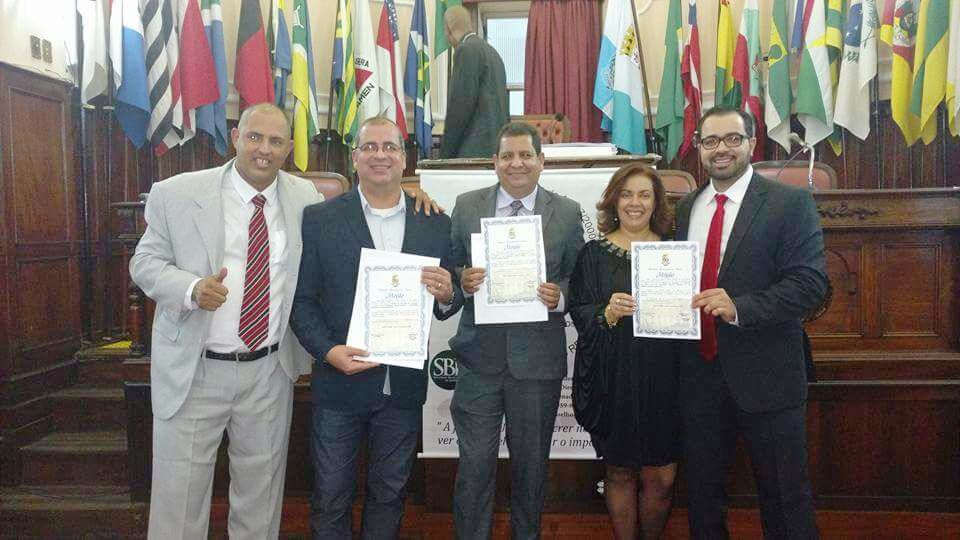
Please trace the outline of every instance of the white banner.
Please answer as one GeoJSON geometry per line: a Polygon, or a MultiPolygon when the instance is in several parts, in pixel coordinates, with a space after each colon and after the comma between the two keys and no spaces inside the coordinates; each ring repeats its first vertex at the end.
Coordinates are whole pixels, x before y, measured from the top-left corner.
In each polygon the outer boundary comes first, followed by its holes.
{"type": "MultiPolygon", "coordinates": [[[[458,458],[457,438],[450,412],[450,404],[455,386],[458,370],[456,355],[449,349],[448,341],[456,332],[459,319],[457,315],[445,321],[434,321],[430,338],[430,355],[428,391],[423,412],[423,451],[418,457],[431,458],[458,458]]],[[[540,186],[573,199],[581,205],[585,241],[596,239],[596,205],[616,168],[548,169],[541,173],[540,186]]],[[[569,376],[563,379],[560,401],[554,431],[551,453],[552,459],[597,459],[589,435],[575,420],[572,405],[572,380],[569,376]]],[[[498,182],[494,170],[419,170],[421,187],[448,212],[452,213],[456,198],[461,193],[493,185],[498,182]]],[[[567,320],[568,374],[572,374],[577,334],[568,315],[567,320]]],[[[503,458],[508,457],[505,434],[502,427],[499,456],[503,458]]]]}

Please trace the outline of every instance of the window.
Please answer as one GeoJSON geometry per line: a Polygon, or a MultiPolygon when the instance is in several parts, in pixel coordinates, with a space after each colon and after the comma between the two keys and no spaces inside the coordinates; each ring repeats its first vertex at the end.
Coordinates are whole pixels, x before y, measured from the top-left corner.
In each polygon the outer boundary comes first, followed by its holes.
{"type": "Polygon", "coordinates": [[[483,14],[484,34],[488,42],[500,55],[504,62],[509,102],[509,115],[524,115],[524,82],[525,50],[527,26],[527,13],[505,13],[493,12],[483,14]]]}

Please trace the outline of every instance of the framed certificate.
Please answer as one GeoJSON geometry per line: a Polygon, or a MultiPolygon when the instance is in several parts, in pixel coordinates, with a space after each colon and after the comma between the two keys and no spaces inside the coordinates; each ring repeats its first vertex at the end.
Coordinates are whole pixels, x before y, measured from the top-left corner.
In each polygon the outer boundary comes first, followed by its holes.
{"type": "Polygon", "coordinates": [[[635,242],[631,244],[631,276],[632,292],[637,308],[633,318],[634,325],[633,336],[678,339],[700,339],[700,320],[697,310],[691,307],[692,297],[699,292],[699,247],[697,242],[635,242]]]}
{"type": "Polygon", "coordinates": [[[541,303],[537,294],[538,286],[546,280],[546,267],[542,232],[541,215],[481,219],[481,232],[483,244],[483,258],[486,262],[486,276],[482,285],[486,294],[484,300],[488,306],[520,306],[541,303]]]}
{"type": "Polygon", "coordinates": [[[427,350],[434,300],[421,282],[421,273],[424,266],[439,266],[439,259],[392,252],[377,251],[364,248],[361,252],[354,306],[346,345],[366,350],[370,354],[362,360],[423,370],[428,354],[427,350]]]}

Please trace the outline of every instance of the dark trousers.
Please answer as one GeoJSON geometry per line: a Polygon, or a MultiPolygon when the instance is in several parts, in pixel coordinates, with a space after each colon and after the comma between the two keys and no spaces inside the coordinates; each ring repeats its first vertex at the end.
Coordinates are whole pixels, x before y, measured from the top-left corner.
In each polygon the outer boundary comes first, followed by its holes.
{"type": "Polygon", "coordinates": [[[513,539],[537,539],[540,535],[541,513],[544,499],[551,439],[561,391],[561,380],[517,380],[506,371],[496,375],[481,374],[469,371],[461,363],[456,388],[451,404],[451,411],[458,437],[459,460],[455,486],[453,513],[457,537],[463,539],[490,539],[498,452],[502,422],[506,418],[506,440],[510,456],[511,486],[510,506],[512,535],[513,539]]]}
{"type": "Polygon", "coordinates": [[[805,405],[767,412],[747,413],[737,406],[726,384],[718,361],[701,363],[685,371],[682,381],[682,405],[684,424],[684,475],[687,481],[691,537],[698,539],[730,538],[726,523],[728,501],[726,486],[727,474],[731,465],[737,434],[744,437],[759,491],[760,510],[764,537],[770,539],[809,539],[818,537],[807,467],[805,405]]]}
{"type": "Polygon", "coordinates": [[[352,504],[356,485],[357,463],[364,435],[368,437],[366,480],[366,498],[364,504],[360,537],[364,539],[392,539],[397,537],[403,512],[407,481],[413,464],[421,420],[421,409],[404,409],[392,406],[389,396],[384,396],[383,401],[375,409],[364,411],[336,410],[314,407],[312,413],[311,448],[314,470],[314,486],[311,504],[311,527],[313,538],[317,540],[351,539],[352,504]]]}

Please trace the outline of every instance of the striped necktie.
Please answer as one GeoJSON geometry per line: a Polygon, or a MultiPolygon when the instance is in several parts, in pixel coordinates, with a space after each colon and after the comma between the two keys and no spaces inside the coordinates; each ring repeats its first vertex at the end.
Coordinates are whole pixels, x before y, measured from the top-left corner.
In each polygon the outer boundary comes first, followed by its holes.
{"type": "Polygon", "coordinates": [[[251,199],[256,208],[249,223],[247,257],[244,290],[238,334],[250,351],[256,350],[266,338],[269,330],[270,281],[269,268],[269,236],[263,209],[266,201],[262,193],[251,199]]]}

